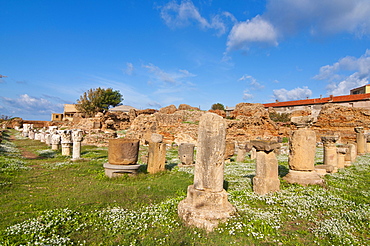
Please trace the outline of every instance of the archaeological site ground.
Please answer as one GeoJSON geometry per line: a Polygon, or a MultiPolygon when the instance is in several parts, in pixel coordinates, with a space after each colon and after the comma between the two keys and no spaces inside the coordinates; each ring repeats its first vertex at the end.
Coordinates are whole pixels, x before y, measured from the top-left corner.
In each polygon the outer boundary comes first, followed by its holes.
{"type": "Polygon", "coordinates": [[[370,110],[325,104],[316,118],[307,110],[299,110],[283,117],[257,104],[241,103],[228,115],[222,111],[205,112],[184,104],[177,108],[173,105],[159,110],[132,110],[128,113],[108,112],[88,119],[76,114],[71,121],[53,122],[30,122],[18,118],[1,122],[0,163],[0,245],[370,245],[370,110]]]}

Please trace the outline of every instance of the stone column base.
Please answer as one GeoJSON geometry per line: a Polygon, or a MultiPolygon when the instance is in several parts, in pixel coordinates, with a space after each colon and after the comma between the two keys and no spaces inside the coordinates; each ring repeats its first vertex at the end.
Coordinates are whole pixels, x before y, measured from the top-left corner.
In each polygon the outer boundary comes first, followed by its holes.
{"type": "Polygon", "coordinates": [[[287,181],[289,183],[296,183],[304,186],[311,185],[322,185],[324,184],[324,180],[319,176],[319,174],[314,171],[301,171],[289,170],[289,172],[283,179],[287,181]]]}
{"type": "Polygon", "coordinates": [[[213,192],[205,190],[196,190],[192,184],[188,188],[187,196],[184,200],[179,203],[178,208],[178,213],[179,217],[183,219],[187,225],[194,226],[200,228],[206,229],[208,231],[213,231],[213,229],[217,227],[220,222],[224,222],[234,214],[236,213],[236,209],[233,206],[228,200],[227,196],[227,192],[223,190],[219,192],[213,192]]]}
{"type": "Polygon", "coordinates": [[[271,192],[279,191],[280,189],[280,180],[278,179],[261,178],[256,176],[253,179],[253,191],[258,194],[260,195],[264,195],[271,192]]]}
{"type": "Polygon", "coordinates": [[[105,172],[105,174],[110,178],[117,177],[122,175],[126,173],[127,174],[137,174],[138,168],[139,170],[140,165],[115,165],[108,163],[104,163],[103,168],[104,166],[105,172]]]}
{"type": "Polygon", "coordinates": [[[315,170],[322,169],[326,170],[327,173],[334,173],[338,172],[338,168],[336,166],[328,165],[318,165],[314,166],[315,168],[315,170]]]}

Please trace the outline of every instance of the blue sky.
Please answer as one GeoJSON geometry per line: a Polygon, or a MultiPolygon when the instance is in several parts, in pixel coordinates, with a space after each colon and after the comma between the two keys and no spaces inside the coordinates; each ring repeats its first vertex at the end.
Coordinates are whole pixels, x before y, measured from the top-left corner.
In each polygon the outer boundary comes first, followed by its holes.
{"type": "Polygon", "coordinates": [[[16,116],[31,120],[50,120],[51,113],[63,113],[63,103],[74,103],[87,89],[100,87],[118,89],[124,97],[123,103],[140,109],[159,108],[173,104],[177,106],[184,103],[207,110],[216,102],[232,107],[241,102],[262,103],[310,98],[331,95],[347,95],[350,89],[369,83],[370,71],[370,0],[232,0],[181,0],[174,1],[100,0],[81,1],[77,0],[23,0],[0,0],[0,115],[16,116]]]}

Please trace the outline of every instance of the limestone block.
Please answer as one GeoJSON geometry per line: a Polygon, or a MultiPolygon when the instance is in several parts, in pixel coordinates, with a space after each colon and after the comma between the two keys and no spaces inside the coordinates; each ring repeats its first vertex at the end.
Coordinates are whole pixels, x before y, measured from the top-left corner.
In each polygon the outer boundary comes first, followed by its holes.
{"type": "Polygon", "coordinates": [[[210,189],[211,192],[219,192],[223,190],[224,172],[224,160],[226,131],[226,122],[222,117],[212,113],[205,113],[200,119],[198,133],[197,151],[195,168],[194,173],[194,188],[200,190],[210,189]]]}
{"type": "Polygon", "coordinates": [[[192,165],[194,161],[194,151],[195,145],[190,143],[181,143],[179,146],[178,150],[178,154],[182,165],[192,165]]]}
{"type": "Polygon", "coordinates": [[[316,147],[316,135],[313,130],[305,129],[299,129],[292,132],[291,138],[289,142],[290,147],[289,162],[289,167],[291,170],[302,171],[310,171],[314,170],[315,159],[316,147]]]}
{"type": "Polygon", "coordinates": [[[111,164],[119,165],[123,165],[136,164],[138,159],[139,144],[139,140],[137,139],[126,139],[123,138],[119,139],[111,139],[109,140],[108,151],[108,162],[111,164]]]}
{"type": "MultiPolygon", "coordinates": [[[[289,173],[283,178],[289,183],[296,183],[304,186],[311,185],[323,185],[324,183],[324,181],[316,171],[300,171],[290,170],[289,173]]],[[[326,173],[326,169],[325,172],[323,173],[326,173]]]]}
{"type": "Polygon", "coordinates": [[[201,190],[195,189],[193,185],[188,186],[187,198],[180,202],[178,206],[178,213],[181,218],[189,225],[204,229],[208,231],[213,231],[213,229],[217,227],[220,222],[224,222],[234,214],[236,213],[236,209],[228,202],[227,193],[225,190],[218,192],[210,192],[205,190],[201,190]]]}
{"type": "Polygon", "coordinates": [[[112,178],[120,176],[124,174],[137,174],[138,170],[140,167],[140,165],[113,165],[109,163],[104,163],[103,166],[105,170],[105,174],[110,178],[112,178]]]}
{"type": "Polygon", "coordinates": [[[163,141],[163,135],[154,133],[152,134],[151,135],[151,142],[158,143],[162,143],[163,141]]]}
{"type": "Polygon", "coordinates": [[[233,142],[226,142],[225,149],[225,160],[228,159],[229,159],[234,155],[235,151],[235,143],[233,142]]]}
{"type": "Polygon", "coordinates": [[[149,143],[148,158],[148,162],[147,171],[152,174],[158,172],[165,171],[166,153],[166,144],[164,143],[159,143],[151,142],[153,143],[149,143]]]}
{"type": "Polygon", "coordinates": [[[337,172],[337,163],[338,165],[337,156],[336,143],[339,138],[337,135],[332,135],[328,136],[323,136],[321,137],[324,147],[324,165],[334,166],[333,167],[333,171],[331,172],[337,172]]]}
{"type": "Polygon", "coordinates": [[[345,166],[345,157],[348,150],[347,148],[341,147],[339,148],[337,148],[337,156],[338,154],[337,159],[337,168],[344,168],[345,166]]]}
{"type": "Polygon", "coordinates": [[[246,150],[246,146],[244,145],[239,145],[237,149],[237,155],[236,162],[244,162],[246,153],[247,152],[246,150]]]}

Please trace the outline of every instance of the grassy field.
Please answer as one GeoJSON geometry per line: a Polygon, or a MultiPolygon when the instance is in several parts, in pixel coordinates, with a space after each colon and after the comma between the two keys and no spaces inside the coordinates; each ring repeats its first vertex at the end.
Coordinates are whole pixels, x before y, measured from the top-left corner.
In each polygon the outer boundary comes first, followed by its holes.
{"type": "MultiPolygon", "coordinates": [[[[0,146],[0,245],[370,245],[370,155],[358,157],[356,162],[350,167],[325,177],[326,187],[314,186],[305,187],[288,184],[281,180],[281,191],[270,195],[260,196],[253,193],[251,181],[255,173],[255,162],[249,159],[242,163],[232,162],[225,165],[225,179],[230,202],[237,208],[238,214],[209,234],[200,229],[185,227],[177,215],[177,205],[186,195],[187,186],[193,183],[193,168],[176,167],[178,161],[176,148],[167,151],[167,171],[154,175],[146,174],[144,165],[139,175],[110,179],[104,176],[103,162],[107,162],[107,148],[100,148],[93,146],[82,146],[82,161],[72,162],[69,157],[61,156],[60,152],[51,150],[44,143],[24,138],[14,131],[7,131],[0,146]]],[[[278,156],[280,177],[288,173],[287,156],[278,156]]],[[[316,162],[322,162],[322,149],[318,148],[316,162]]],[[[139,152],[144,156],[148,150],[143,147],[139,152]]]]}

